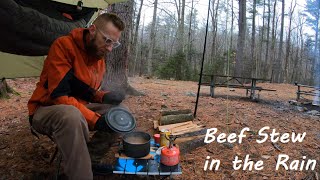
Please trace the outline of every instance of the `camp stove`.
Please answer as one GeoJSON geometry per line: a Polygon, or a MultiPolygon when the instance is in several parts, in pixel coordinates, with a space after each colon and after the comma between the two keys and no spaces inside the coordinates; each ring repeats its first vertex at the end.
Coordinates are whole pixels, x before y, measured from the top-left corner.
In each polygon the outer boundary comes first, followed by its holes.
{"type": "Polygon", "coordinates": [[[180,152],[179,147],[173,144],[177,136],[169,135],[169,137],[165,136],[169,141],[169,146],[163,147],[161,151],[161,155],[160,162],[165,165],[168,166],[174,166],[178,164],[179,164],[179,160],[180,152]]]}

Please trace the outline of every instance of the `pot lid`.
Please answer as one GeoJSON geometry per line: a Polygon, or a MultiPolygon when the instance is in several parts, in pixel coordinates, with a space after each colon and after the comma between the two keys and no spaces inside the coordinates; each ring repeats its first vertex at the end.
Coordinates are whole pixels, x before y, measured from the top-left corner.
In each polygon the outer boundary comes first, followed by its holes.
{"type": "Polygon", "coordinates": [[[132,114],[128,111],[125,109],[121,107],[114,107],[110,109],[107,115],[107,119],[106,121],[109,127],[113,130],[117,132],[123,133],[124,132],[129,132],[133,130],[136,126],[136,121],[132,114]]]}

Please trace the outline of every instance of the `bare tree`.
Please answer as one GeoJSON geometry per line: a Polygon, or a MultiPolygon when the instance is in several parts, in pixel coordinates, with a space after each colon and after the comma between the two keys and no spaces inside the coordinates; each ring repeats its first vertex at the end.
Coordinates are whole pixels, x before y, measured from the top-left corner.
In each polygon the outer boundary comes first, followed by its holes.
{"type": "Polygon", "coordinates": [[[233,35],[234,21],[234,7],[233,0],[231,0],[231,26],[230,30],[231,28],[230,36],[231,34],[230,41],[230,48],[228,49],[232,50],[233,46],[233,35]]]}
{"type": "Polygon", "coordinates": [[[157,10],[158,0],[154,0],[154,5],[153,16],[153,20],[151,26],[150,41],[150,45],[148,53],[147,64],[147,68],[148,76],[152,76],[153,74],[153,70],[152,65],[153,67],[153,52],[155,45],[155,35],[156,37],[155,31],[155,27],[157,14],[157,10]]]}
{"type": "MultiPolygon", "coordinates": [[[[143,51],[144,53],[142,46],[140,49],[140,59],[139,72],[139,76],[141,77],[143,73],[143,66],[145,58],[144,55],[143,51]]],[[[141,46],[143,45],[144,29],[145,25],[144,27],[145,21],[145,15],[144,15],[142,27],[141,34],[140,42],[141,46]]]]}
{"type": "Polygon", "coordinates": [[[264,0],[263,3],[262,21],[262,25],[260,35],[261,35],[260,40],[260,45],[259,60],[259,65],[256,66],[258,67],[257,70],[259,73],[260,76],[261,74],[261,70],[263,67],[262,59],[263,49],[264,38],[265,22],[265,1],[267,0],[264,0]]]}
{"type": "Polygon", "coordinates": [[[293,4],[293,0],[291,2],[291,3],[289,15],[289,22],[288,33],[286,45],[285,64],[284,62],[284,70],[283,74],[284,73],[283,77],[284,79],[284,83],[287,83],[288,81],[288,67],[290,51],[291,43],[290,44],[291,39],[291,35],[292,29],[291,30],[292,20],[293,15],[296,5],[296,1],[294,2],[294,6],[293,4]]]}
{"type": "Polygon", "coordinates": [[[177,3],[177,0],[175,0],[175,3],[178,15],[178,23],[177,42],[177,51],[179,58],[176,58],[177,62],[176,71],[176,79],[181,80],[183,76],[182,70],[182,66],[184,62],[185,57],[183,53],[184,53],[184,25],[185,7],[185,0],[179,0],[177,3]]]}
{"type": "Polygon", "coordinates": [[[216,56],[216,48],[217,50],[216,43],[217,36],[218,26],[217,28],[218,24],[218,16],[219,4],[219,0],[217,0],[217,4],[216,2],[215,4],[215,0],[213,0],[212,5],[211,18],[212,16],[212,39],[211,60],[213,65],[213,61],[216,56]],[[216,6],[214,5],[216,4],[216,6]]]}
{"type": "Polygon", "coordinates": [[[257,77],[257,69],[254,67],[256,67],[255,60],[255,30],[256,32],[255,28],[256,12],[256,0],[253,0],[253,10],[252,23],[252,27],[251,44],[251,55],[252,69],[255,70],[251,72],[254,73],[251,75],[257,77]]]}
{"type": "Polygon", "coordinates": [[[273,10],[272,27],[271,33],[272,37],[271,44],[271,49],[270,47],[271,55],[270,66],[268,66],[268,77],[273,74],[271,72],[273,67],[272,66],[274,62],[275,58],[275,54],[276,54],[275,50],[276,36],[275,19],[276,21],[276,10],[277,0],[274,1],[273,10]]]}
{"type": "Polygon", "coordinates": [[[266,36],[267,34],[266,41],[266,47],[265,60],[265,64],[264,62],[265,66],[263,67],[265,67],[263,71],[263,73],[264,71],[263,76],[268,76],[267,74],[268,70],[269,58],[269,46],[270,38],[269,40],[270,36],[270,23],[271,11],[271,7],[270,9],[271,4],[270,0],[268,0],[268,12],[267,27],[267,32],[266,36]]]}
{"type": "Polygon", "coordinates": [[[237,45],[236,62],[234,73],[235,76],[241,76],[242,74],[243,66],[244,58],[243,60],[245,42],[246,26],[246,1],[239,0],[239,19],[238,23],[239,29],[237,45]]]}
{"type": "Polygon", "coordinates": [[[109,7],[108,11],[117,14],[126,23],[126,27],[121,36],[121,46],[115,49],[110,53],[106,56],[107,69],[106,78],[105,76],[104,81],[102,84],[102,90],[108,90],[119,91],[123,93],[135,95],[139,95],[140,93],[130,86],[128,82],[127,72],[128,58],[129,43],[130,38],[132,21],[133,9],[133,1],[128,1],[126,2],[114,4],[109,7]]]}
{"type": "Polygon", "coordinates": [[[134,55],[133,66],[133,74],[137,73],[136,72],[137,61],[138,49],[137,41],[139,32],[139,28],[140,22],[141,12],[143,5],[143,0],[140,1],[140,6],[138,12],[136,21],[135,30],[134,36],[132,44],[132,49],[134,50],[134,54],[132,55],[134,55]]]}
{"type": "Polygon", "coordinates": [[[192,44],[191,37],[192,31],[191,33],[192,29],[192,24],[193,16],[194,4],[194,0],[191,0],[191,5],[189,24],[188,35],[187,44],[187,48],[186,59],[189,67],[190,65],[191,67],[191,54],[192,44]]]}
{"type": "Polygon", "coordinates": [[[299,68],[298,70],[298,65],[301,67],[302,65],[304,44],[303,35],[303,23],[301,18],[301,14],[299,14],[298,19],[298,26],[296,36],[297,41],[297,45],[300,44],[300,47],[297,48],[296,56],[293,63],[293,67],[291,76],[290,80],[291,82],[300,80],[301,76],[302,78],[301,68],[299,68]],[[300,62],[300,66],[299,64],[300,62]]]}
{"type": "Polygon", "coordinates": [[[276,58],[273,65],[273,71],[272,78],[273,82],[277,82],[278,83],[282,81],[281,73],[282,67],[282,61],[283,47],[283,43],[284,25],[284,10],[285,4],[284,0],[282,0],[282,7],[281,20],[281,24],[280,39],[278,55],[277,60],[276,58]]]}

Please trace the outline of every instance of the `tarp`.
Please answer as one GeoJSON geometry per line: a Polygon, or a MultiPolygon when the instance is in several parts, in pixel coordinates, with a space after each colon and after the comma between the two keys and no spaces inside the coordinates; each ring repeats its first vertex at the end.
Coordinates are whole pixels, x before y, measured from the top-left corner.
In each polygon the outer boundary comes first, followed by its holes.
{"type": "MultiPolygon", "coordinates": [[[[41,72],[45,56],[34,56],[34,52],[28,54],[29,50],[28,49],[38,48],[39,50],[35,51],[36,54],[38,52],[42,55],[44,51],[40,51],[45,48],[37,46],[31,46],[32,44],[29,46],[24,45],[23,43],[29,43],[20,39],[16,36],[13,36],[13,38],[7,38],[3,37],[2,42],[8,39],[9,40],[6,46],[6,42],[1,44],[8,47],[8,51],[0,52],[0,78],[6,77],[4,78],[28,77],[39,76],[41,72]],[[25,52],[19,50],[20,47],[25,52]],[[20,51],[22,55],[17,55],[20,51]],[[16,54],[8,54],[14,52],[16,54]]],[[[83,7],[90,8],[95,8],[104,9],[110,4],[127,1],[125,0],[82,0],[83,4],[83,7]]],[[[12,29],[4,29],[9,26],[4,25],[9,22],[10,22],[8,16],[1,16],[5,17],[1,22],[3,29],[1,30],[8,34],[12,33],[12,29]]],[[[7,8],[10,6],[5,6],[5,2],[9,2],[9,0],[1,0],[0,7],[0,13],[10,13],[7,8]]],[[[54,1],[72,5],[76,5],[79,0],[54,0],[54,1]]],[[[30,7],[30,3],[37,1],[35,0],[13,0],[21,4],[25,3],[27,5],[24,7],[30,7]]],[[[98,16],[98,11],[92,15],[90,22],[98,16]]],[[[39,36],[29,36],[33,38],[39,38],[39,36]]],[[[43,23],[49,28],[50,24],[43,23]]],[[[35,33],[29,31],[25,33],[35,33]]],[[[53,17],[53,22],[57,22],[56,21],[53,17]]],[[[20,19],[18,19],[22,23],[24,22],[20,19]]],[[[82,23],[82,27],[86,24],[82,23]]],[[[18,27],[18,31],[22,30],[18,27]]],[[[33,40],[29,42],[36,42],[33,40]]],[[[53,27],[54,23],[50,26],[53,27]]],[[[21,11],[20,7],[18,11],[21,11]]],[[[12,11],[16,11],[13,8],[12,11]]],[[[36,22],[39,19],[35,19],[36,22]]],[[[29,12],[28,8],[26,11],[29,12]]],[[[68,24],[67,20],[65,23],[68,24]]],[[[39,18],[38,16],[34,18],[39,18]]],[[[23,35],[19,37],[24,37],[23,35]]],[[[38,43],[34,45],[39,45],[38,43]]]]}
{"type": "MultiPolygon", "coordinates": [[[[109,4],[117,3],[122,2],[128,1],[126,0],[82,0],[83,4],[84,7],[99,8],[105,9],[108,5],[109,4]]],[[[69,4],[77,4],[78,0],[55,0],[53,1],[69,4]]]]}
{"type": "Polygon", "coordinates": [[[16,55],[0,52],[0,77],[10,78],[25,77],[30,77],[39,76],[41,72],[45,56],[32,56],[34,57],[28,56],[22,56],[16,55]]]}

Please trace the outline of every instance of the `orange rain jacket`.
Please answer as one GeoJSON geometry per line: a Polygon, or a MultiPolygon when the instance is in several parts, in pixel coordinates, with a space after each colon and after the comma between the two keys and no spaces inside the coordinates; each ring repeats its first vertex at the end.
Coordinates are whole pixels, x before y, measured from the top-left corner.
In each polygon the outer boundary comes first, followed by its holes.
{"type": "Polygon", "coordinates": [[[78,108],[86,119],[91,130],[95,127],[94,126],[100,115],[88,109],[85,105],[91,102],[101,103],[105,92],[98,90],[101,84],[105,70],[105,61],[102,59],[98,60],[88,56],[85,46],[86,42],[86,34],[89,33],[87,29],[81,28],[72,30],[69,35],[61,37],[54,41],[44,62],[44,66],[40,78],[40,82],[38,82],[35,90],[31,98],[28,102],[29,115],[32,117],[39,106],[46,106],[62,104],[72,105],[78,108]]]}

